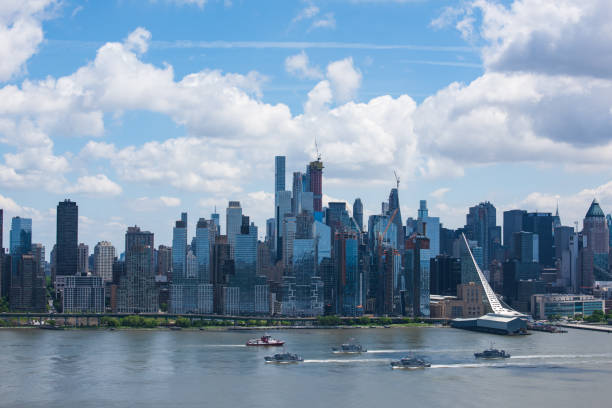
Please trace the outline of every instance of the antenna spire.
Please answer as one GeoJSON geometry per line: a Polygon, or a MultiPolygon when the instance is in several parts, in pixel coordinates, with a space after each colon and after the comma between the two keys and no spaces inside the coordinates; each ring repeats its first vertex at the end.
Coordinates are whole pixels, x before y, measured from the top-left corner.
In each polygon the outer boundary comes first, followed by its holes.
{"type": "Polygon", "coordinates": [[[395,170],[393,172],[395,177],[396,183],[396,187],[398,191],[399,189],[400,179],[395,170]]]}

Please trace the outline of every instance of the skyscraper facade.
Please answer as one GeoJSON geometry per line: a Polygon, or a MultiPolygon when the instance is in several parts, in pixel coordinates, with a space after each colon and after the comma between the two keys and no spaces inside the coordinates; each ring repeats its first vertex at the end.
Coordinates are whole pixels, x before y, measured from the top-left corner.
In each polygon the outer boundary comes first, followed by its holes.
{"type": "Polygon", "coordinates": [[[114,246],[109,241],[102,241],[97,243],[94,249],[94,274],[102,279],[103,283],[107,283],[112,281],[112,272],[113,264],[116,255],[114,246]]]}
{"type": "Polygon", "coordinates": [[[313,193],[313,210],[316,212],[322,212],[322,174],[324,166],[322,162],[319,159],[308,164],[307,171],[309,183],[309,191],[313,193]]]}
{"type": "Polygon", "coordinates": [[[610,250],[609,239],[609,230],[604,213],[596,199],[594,199],[589,208],[583,221],[583,235],[585,243],[583,246],[583,256],[586,257],[585,262],[584,269],[592,269],[592,271],[586,270],[582,273],[590,277],[583,280],[583,286],[587,287],[592,286],[592,280],[603,280],[607,274],[608,268],[608,258],[610,250]]]}
{"type": "Polygon", "coordinates": [[[120,278],[118,294],[118,303],[117,308],[120,313],[154,313],[158,311],[158,292],[155,281],[154,246],[154,237],[153,233],[146,231],[142,231],[136,226],[128,228],[126,235],[125,272],[120,278]]]}
{"type": "Polygon", "coordinates": [[[292,199],[292,214],[298,216],[302,211],[302,195],[303,191],[302,176],[302,172],[293,172],[292,199]]]}
{"type": "Polygon", "coordinates": [[[77,250],[77,274],[82,276],[86,276],[89,271],[89,246],[83,243],[79,243],[77,250]]]}
{"type": "Polygon", "coordinates": [[[286,156],[275,156],[275,187],[274,192],[285,190],[285,177],[286,171],[285,167],[286,161],[286,156]]]}
{"type": "Polygon", "coordinates": [[[12,219],[10,233],[9,252],[11,256],[15,256],[17,257],[23,254],[30,252],[32,243],[32,220],[28,218],[22,218],[18,216],[12,219]]]}
{"type": "Polygon", "coordinates": [[[58,276],[67,275],[75,275],[78,270],[78,207],[76,203],[68,199],[57,204],[57,219],[56,242],[56,273],[58,276]]]}
{"type": "Polygon", "coordinates": [[[360,198],[356,198],[353,204],[353,217],[359,227],[360,231],[363,231],[363,206],[362,202],[360,198]]]}
{"type": "Polygon", "coordinates": [[[475,240],[483,251],[483,269],[488,269],[489,264],[495,257],[496,247],[501,246],[501,229],[496,224],[496,209],[491,203],[487,201],[470,208],[466,218],[466,231],[468,239],[475,240]]]}
{"type": "Polygon", "coordinates": [[[239,201],[230,201],[226,210],[226,228],[228,241],[230,245],[230,253],[233,259],[234,254],[235,244],[235,239],[238,234],[240,234],[240,231],[242,223],[242,209],[239,201]]]}

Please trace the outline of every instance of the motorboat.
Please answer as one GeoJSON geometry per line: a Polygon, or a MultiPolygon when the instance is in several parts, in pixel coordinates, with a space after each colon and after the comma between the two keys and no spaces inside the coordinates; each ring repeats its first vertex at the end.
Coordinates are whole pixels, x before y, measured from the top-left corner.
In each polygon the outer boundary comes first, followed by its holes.
{"type": "Polygon", "coordinates": [[[407,357],[401,359],[397,361],[392,361],[390,366],[394,369],[415,369],[426,368],[431,367],[431,364],[421,359],[412,357],[407,357]]]}
{"type": "Polygon", "coordinates": [[[283,346],[286,342],[276,339],[269,335],[264,335],[259,338],[256,338],[248,340],[246,344],[248,346],[283,346]]]}
{"type": "Polygon", "coordinates": [[[332,349],[333,353],[338,354],[358,354],[363,353],[368,351],[362,346],[363,345],[358,344],[351,339],[348,343],[343,343],[345,344],[340,345],[340,347],[333,347],[332,349]]]}
{"type": "Polygon", "coordinates": [[[268,356],[264,357],[265,362],[267,363],[286,364],[302,362],[304,359],[296,354],[288,353],[277,353],[272,356],[268,356]]]}

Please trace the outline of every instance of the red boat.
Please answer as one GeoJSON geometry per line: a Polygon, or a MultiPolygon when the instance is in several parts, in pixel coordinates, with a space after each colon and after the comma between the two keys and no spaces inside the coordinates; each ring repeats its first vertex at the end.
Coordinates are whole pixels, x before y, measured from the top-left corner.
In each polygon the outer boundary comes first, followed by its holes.
{"type": "Polygon", "coordinates": [[[272,338],[270,335],[265,335],[260,338],[251,339],[245,344],[248,346],[283,346],[285,342],[283,341],[272,338]]]}

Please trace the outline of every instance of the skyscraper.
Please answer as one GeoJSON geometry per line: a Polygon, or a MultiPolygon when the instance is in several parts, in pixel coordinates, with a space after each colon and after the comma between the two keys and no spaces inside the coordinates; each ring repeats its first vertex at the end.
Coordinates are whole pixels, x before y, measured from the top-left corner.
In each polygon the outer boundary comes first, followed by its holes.
{"type": "Polygon", "coordinates": [[[353,205],[353,217],[359,227],[360,231],[363,231],[363,206],[362,202],[360,198],[356,198],[353,205]]]}
{"type": "Polygon", "coordinates": [[[196,256],[198,264],[198,278],[204,283],[211,283],[211,253],[215,240],[216,232],[216,228],[213,222],[210,222],[201,217],[197,222],[195,239],[196,249],[196,256]]]}
{"type": "Polygon", "coordinates": [[[468,239],[475,240],[483,250],[483,265],[484,269],[488,269],[490,263],[494,258],[496,247],[501,246],[501,228],[497,227],[496,222],[496,209],[491,203],[487,201],[470,208],[466,218],[466,230],[468,239]]]}
{"type": "Polygon", "coordinates": [[[46,311],[46,294],[44,270],[40,266],[40,261],[35,254],[29,253],[11,256],[12,260],[16,265],[12,274],[11,279],[10,294],[9,298],[11,310],[20,311],[46,311]]]}
{"type": "MultiPolygon", "coordinates": [[[[3,209],[0,209],[0,257],[4,254],[3,239],[3,209]]],[[[1,265],[0,267],[1,269],[1,265]]]]}
{"type": "Polygon", "coordinates": [[[215,223],[217,230],[217,234],[215,235],[221,235],[220,224],[220,216],[217,212],[216,214],[216,207],[214,211],[211,215],[211,220],[215,223]]]}
{"type": "Polygon", "coordinates": [[[538,235],[538,246],[539,262],[542,266],[549,267],[554,267],[553,231],[553,217],[551,213],[546,213],[534,212],[525,214],[523,221],[523,230],[526,231],[531,232],[538,235]]]}
{"type": "Polygon", "coordinates": [[[307,171],[309,183],[309,191],[313,193],[313,206],[314,212],[322,212],[322,173],[324,166],[320,159],[315,160],[317,161],[310,162],[307,167],[307,171]]]}
{"type": "Polygon", "coordinates": [[[32,243],[32,220],[28,218],[22,218],[18,216],[12,219],[10,234],[10,245],[9,252],[11,256],[19,257],[21,255],[30,252],[32,243]]]}
{"type": "Polygon", "coordinates": [[[503,244],[508,254],[514,253],[513,243],[513,233],[519,232],[523,230],[523,219],[527,212],[523,210],[518,210],[514,210],[504,211],[503,216],[503,244]]]}
{"type": "Polygon", "coordinates": [[[274,192],[285,190],[285,166],[286,156],[275,156],[275,187],[274,192]]]}
{"type": "Polygon", "coordinates": [[[57,208],[56,252],[56,275],[60,276],[65,275],[76,275],[78,268],[78,208],[77,203],[67,199],[62,202],[58,202],[57,208]]]}
{"type": "Polygon", "coordinates": [[[111,282],[112,280],[112,273],[113,263],[116,255],[115,252],[115,248],[109,241],[102,241],[97,243],[94,249],[94,274],[102,279],[104,283],[111,282]]]}
{"type": "Polygon", "coordinates": [[[302,172],[294,172],[293,175],[292,198],[292,213],[297,216],[302,212],[302,195],[303,191],[302,176],[302,172]]]}
{"type": "Polygon", "coordinates": [[[77,251],[77,274],[82,276],[86,276],[89,271],[89,246],[83,243],[79,243],[77,251]]]}
{"type": "Polygon", "coordinates": [[[163,245],[159,245],[157,253],[157,275],[163,275],[167,276],[168,283],[172,281],[172,247],[167,246],[163,245]]]}
{"type": "Polygon", "coordinates": [[[608,258],[610,249],[609,240],[609,230],[604,213],[599,205],[598,201],[594,199],[591,204],[583,221],[583,236],[587,238],[584,246],[583,244],[583,255],[586,259],[583,263],[583,275],[589,278],[583,278],[583,287],[593,286],[593,280],[604,280],[607,275],[608,267],[608,258]]]}
{"type": "Polygon", "coordinates": [[[126,244],[125,263],[125,274],[120,276],[120,280],[118,298],[118,311],[121,313],[154,313],[158,311],[158,292],[155,282],[154,247],[154,237],[153,233],[146,231],[142,231],[136,226],[132,227],[128,227],[125,240],[126,244]]]}
{"type": "Polygon", "coordinates": [[[172,250],[173,280],[179,280],[185,278],[186,274],[186,268],[185,268],[187,249],[187,226],[183,220],[177,220],[173,229],[172,250]]]}
{"type": "Polygon", "coordinates": [[[388,203],[389,203],[388,210],[388,215],[393,218],[392,221],[396,228],[396,234],[397,238],[396,241],[397,245],[396,250],[397,248],[401,254],[404,249],[404,236],[402,216],[401,214],[398,189],[394,188],[390,191],[388,203]],[[393,214],[397,211],[394,217],[393,214]]]}
{"type": "Polygon", "coordinates": [[[239,201],[229,201],[228,206],[226,210],[226,229],[229,245],[230,243],[230,254],[233,259],[233,255],[234,257],[235,241],[236,235],[240,234],[241,227],[242,223],[242,209],[239,201]]]}
{"type": "Polygon", "coordinates": [[[283,225],[284,219],[287,215],[291,215],[291,191],[277,191],[275,194],[275,234],[276,242],[275,240],[276,260],[280,260],[282,258],[283,238],[283,225]]]}

